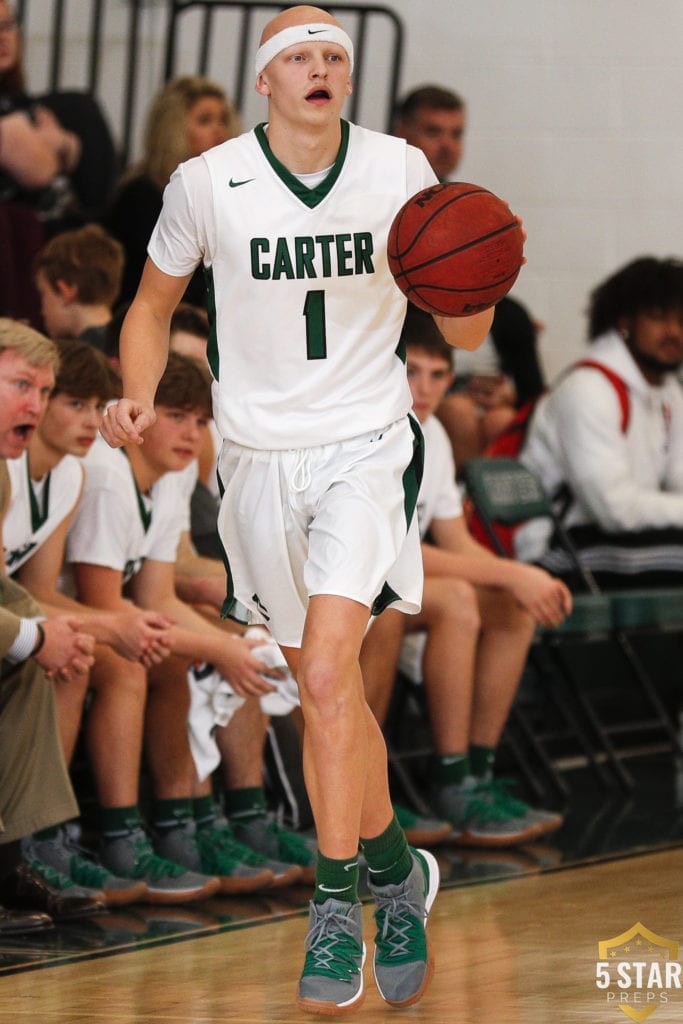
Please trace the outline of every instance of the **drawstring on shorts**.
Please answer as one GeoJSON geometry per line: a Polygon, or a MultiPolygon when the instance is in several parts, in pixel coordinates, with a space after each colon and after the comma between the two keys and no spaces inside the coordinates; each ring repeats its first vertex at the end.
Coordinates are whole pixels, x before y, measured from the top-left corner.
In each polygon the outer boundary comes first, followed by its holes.
{"type": "Polygon", "coordinates": [[[310,485],[312,480],[310,463],[311,461],[311,453],[309,449],[299,449],[298,454],[297,462],[289,482],[292,492],[297,493],[301,493],[307,489],[310,485]]]}

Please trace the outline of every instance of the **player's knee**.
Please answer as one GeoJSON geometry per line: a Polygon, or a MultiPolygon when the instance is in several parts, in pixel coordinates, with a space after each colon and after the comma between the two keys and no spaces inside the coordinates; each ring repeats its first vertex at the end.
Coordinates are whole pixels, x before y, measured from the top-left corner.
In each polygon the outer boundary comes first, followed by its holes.
{"type": "Polygon", "coordinates": [[[481,620],[478,600],[475,587],[465,580],[452,578],[445,578],[441,584],[441,603],[444,614],[452,621],[455,628],[472,632],[478,632],[481,627],[481,620]]]}
{"type": "Polygon", "coordinates": [[[320,657],[312,661],[302,658],[297,679],[304,711],[309,708],[326,717],[342,714],[351,697],[351,689],[346,683],[344,675],[335,659],[320,657]]]}

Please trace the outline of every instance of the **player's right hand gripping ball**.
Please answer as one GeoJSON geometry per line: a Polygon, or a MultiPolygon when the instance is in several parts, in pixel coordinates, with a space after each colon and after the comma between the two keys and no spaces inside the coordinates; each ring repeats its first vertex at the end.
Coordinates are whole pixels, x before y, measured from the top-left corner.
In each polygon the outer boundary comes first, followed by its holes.
{"type": "Polygon", "coordinates": [[[473,184],[458,182],[432,186],[411,197],[398,212],[391,227],[388,240],[388,259],[391,272],[398,286],[412,303],[428,312],[454,317],[471,315],[486,309],[498,302],[512,288],[523,262],[523,231],[507,204],[485,188],[473,184]]]}

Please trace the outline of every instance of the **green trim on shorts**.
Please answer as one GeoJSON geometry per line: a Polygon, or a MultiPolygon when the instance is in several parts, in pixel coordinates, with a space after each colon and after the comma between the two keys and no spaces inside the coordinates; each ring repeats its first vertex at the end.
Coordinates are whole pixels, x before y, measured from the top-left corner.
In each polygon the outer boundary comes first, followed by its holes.
{"type": "MultiPolygon", "coordinates": [[[[237,600],[235,596],[233,581],[228,555],[219,532],[217,531],[220,548],[227,578],[227,588],[226,597],[222,605],[220,615],[221,619],[229,618],[241,625],[248,625],[249,621],[246,608],[244,609],[245,617],[241,617],[239,609],[243,609],[243,606],[237,600]]],[[[221,499],[222,499],[225,491],[219,472],[217,471],[216,475],[221,499]]]]}
{"type": "MultiPolygon", "coordinates": [[[[413,455],[403,475],[404,501],[404,506],[407,528],[409,528],[417,506],[417,500],[424,470],[424,440],[420,425],[415,417],[409,414],[408,418],[413,434],[413,455]]],[[[402,599],[391,587],[386,581],[371,608],[371,615],[378,615],[391,604],[402,599]]]]}
{"type": "Polygon", "coordinates": [[[407,415],[413,434],[413,456],[403,475],[403,484],[405,497],[404,503],[407,527],[409,527],[416,509],[419,491],[424,472],[424,437],[418,420],[411,415],[407,415]]]}

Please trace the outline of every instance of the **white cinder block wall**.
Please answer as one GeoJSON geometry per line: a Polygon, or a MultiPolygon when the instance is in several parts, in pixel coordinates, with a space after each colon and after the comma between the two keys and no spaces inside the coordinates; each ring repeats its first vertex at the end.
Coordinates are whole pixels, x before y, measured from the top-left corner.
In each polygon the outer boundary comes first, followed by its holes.
{"type": "MultiPolygon", "coordinates": [[[[589,288],[626,261],[645,252],[661,256],[683,254],[683,0],[454,0],[394,0],[388,3],[407,28],[402,90],[430,81],[461,91],[468,103],[469,125],[465,157],[458,176],[486,185],[507,199],[523,217],[529,234],[526,265],[513,292],[545,326],[540,349],[549,378],[583,350],[585,334],[585,306],[589,288]]],[[[158,86],[162,68],[161,45],[165,21],[162,2],[150,0],[143,15],[145,63],[139,87],[141,111],[158,86]]],[[[123,4],[110,0],[105,6],[106,56],[103,81],[112,83],[111,113],[117,120],[115,83],[122,73],[126,43],[123,4]]],[[[45,19],[52,2],[33,0],[28,49],[31,87],[38,92],[46,64],[45,19]]],[[[67,50],[67,67],[75,85],[83,74],[82,52],[76,43],[67,50]]],[[[80,3],[67,4],[69,21],[78,29],[80,3]]],[[[261,107],[249,105],[247,127],[263,114],[261,107]]],[[[378,45],[376,56],[379,74],[388,60],[378,45]]],[[[363,118],[372,128],[380,125],[383,113],[363,118]]]]}

